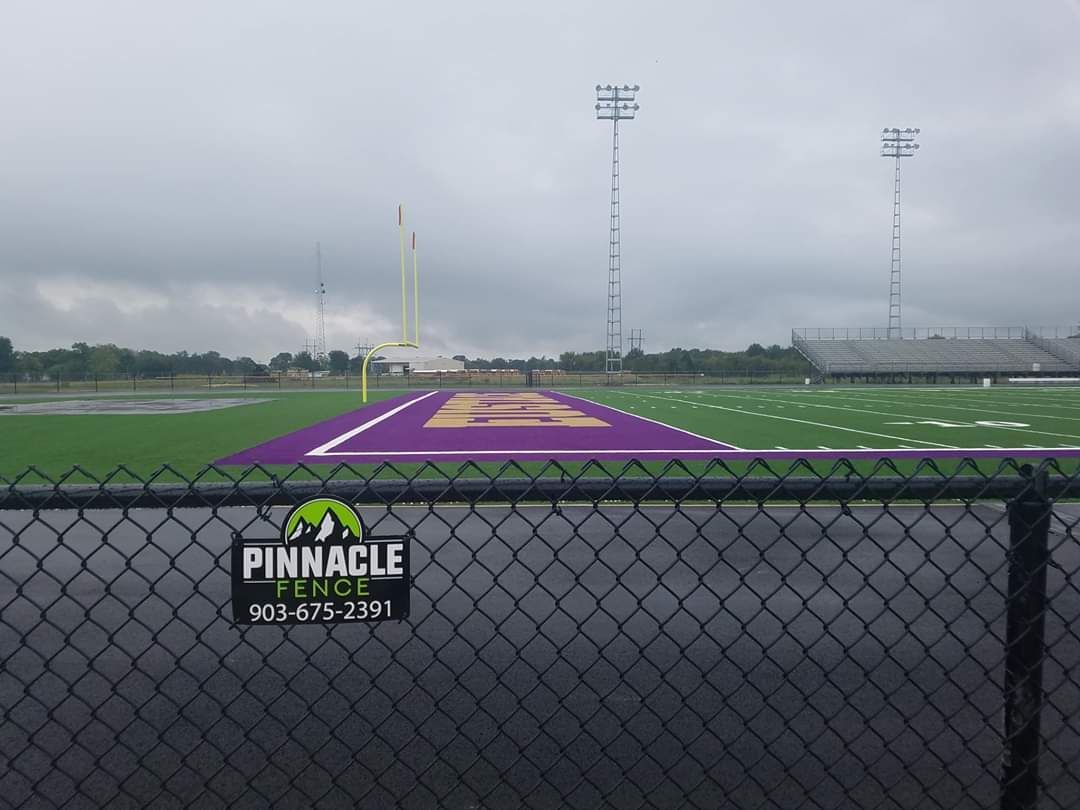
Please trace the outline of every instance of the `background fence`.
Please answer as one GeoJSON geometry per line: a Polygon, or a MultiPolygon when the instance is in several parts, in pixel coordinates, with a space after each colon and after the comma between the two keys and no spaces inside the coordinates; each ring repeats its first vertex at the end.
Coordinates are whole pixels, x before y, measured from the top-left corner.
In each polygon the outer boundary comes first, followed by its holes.
{"type": "Polygon", "coordinates": [[[18,807],[299,807],[678,807],[876,808],[1080,806],[1080,527],[1080,476],[1049,462],[1034,470],[1007,463],[988,476],[967,465],[947,475],[927,463],[906,477],[885,463],[863,475],[842,461],[823,476],[801,463],[779,472],[758,464],[739,475],[719,463],[694,476],[675,464],[656,476],[635,465],[567,471],[553,464],[534,477],[509,464],[492,476],[468,465],[455,474],[431,465],[405,474],[388,465],[364,476],[344,467],[325,479],[300,481],[252,470],[236,481],[220,470],[187,482],[168,470],[143,482],[123,471],[97,482],[78,472],[59,482],[28,474],[0,485],[0,805],[18,807]],[[376,533],[412,533],[412,612],[406,621],[369,625],[235,627],[230,620],[229,549],[233,533],[274,532],[289,505],[323,492],[353,500],[376,533]]]}
{"type": "MultiPolygon", "coordinates": [[[[49,377],[29,379],[24,375],[12,374],[0,375],[0,394],[167,392],[207,392],[226,393],[236,391],[342,390],[359,389],[360,375],[348,373],[331,375],[312,374],[285,376],[239,375],[183,375],[147,376],[124,374],[53,375],[49,377]]],[[[512,370],[369,375],[369,386],[376,389],[463,387],[521,387],[529,385],[540,387],[638,385],[803,384],[805,372],[747,369],[717,372],[626,373],[611,376],[601,372],[565,372],[535,371],[530,374],[512,370]]]]}

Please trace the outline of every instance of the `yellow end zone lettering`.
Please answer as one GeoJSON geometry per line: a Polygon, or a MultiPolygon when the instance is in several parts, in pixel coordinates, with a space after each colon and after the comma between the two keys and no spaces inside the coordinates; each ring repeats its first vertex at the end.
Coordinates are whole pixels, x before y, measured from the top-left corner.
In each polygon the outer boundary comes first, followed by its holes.
{"type": "Polygon", "coordinates": [[[573,427],[610,427],[609,423],[541,394],[540,393],[494,393],[490,394],[462,393],[452,395],[425,424],[424,428],[499,427],[537,427],[550,426],[573,427]]]}

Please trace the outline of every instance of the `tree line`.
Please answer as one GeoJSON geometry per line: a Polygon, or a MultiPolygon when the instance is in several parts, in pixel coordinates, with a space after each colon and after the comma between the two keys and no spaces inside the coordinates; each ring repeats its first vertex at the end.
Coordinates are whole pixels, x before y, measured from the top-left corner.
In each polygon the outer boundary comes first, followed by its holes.
{"type": "MultiPolygon", "coordinates": [[[[623,357],[623,370],[641,373],[701,373],[712,374],[747,370],[797,373],[806,371],[807,360],[794,348],[784,348],[777,344],[766,347],[753,342],[745,351],[732,351],[674,348],[664,352],[648,354],[635,348],[623,357]]],[[[565,371],[601,371],[605,369],[606,353],[601,351],[579,353],[566,351],[560,355],[558,367],[565,371]]]]}
{"type": "Polygon", "coordinates": [[[93,376],[123,375],[145,377],[176,375],[252,375],[269,373],[268,367],[249,357],[228,358],[215,351],[200,353],[179,352],[167,354],[151,350],[135,350],[110,344],[90,345],[84,342],[76,342],[69,348],[58,348],[41,351],[17,351],[9,338],[0,336],[0,375],[14,373],[31,379],[63,377],[70,378],[93,376]]]}
{"type": "MultiPolygon", "coordinates": [[[[172,375],[255,376],[296,368],[308,371],[327,371],[333,374],[357,373],[363,359],[341,350],[332,350],[322,362],[306,352],[280,352],[264,364],[246,356],[228,358],[215,351],[200,353],[179,352],[168,354],[151,350],[135,350],[110,344],[91,345],[79,341],[70,347],[36,351],[17,351],[9,338],[0,336],[0,374],[17,374],[30,379],[116,375],[159,377],[172,375]]],[[[806,360],[794,349],[773,345],[766,348],[755,342],[743,351],[674,348],[666,352],[647,354],[635,349],[624,356],[624,370],[643,373],[717,373],[750,369],[781,372],[799,372],[806,369],[806,360]]],[[[528,358],[470,358],[455,354],[454,359],[464,362],[466,369],[559,370],[570,372],[602,372],[605,368],[605,351],[577,352],[568,351],[555,358],[532,356],[528,358]]]]}

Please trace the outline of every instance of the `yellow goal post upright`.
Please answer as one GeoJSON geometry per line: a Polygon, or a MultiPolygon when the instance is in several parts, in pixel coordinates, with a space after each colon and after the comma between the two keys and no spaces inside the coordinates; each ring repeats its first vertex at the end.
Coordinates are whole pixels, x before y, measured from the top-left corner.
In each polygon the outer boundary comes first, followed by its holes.
{"type": "Polygon", "coordinates": [[[418,272],[416,246],[416,233],[412,233],[411,247],[412,251],[413,276],[414,324],[414,339],[409,341],[408,332],[406,266],[406,257],[404,215],[404,206],[399,204],[399,231],[401,271],[402,321],[402,341],[389,341],[374,346],[365,356],[362,366],[362,402],[366,404],[368,400],[367,387],[368,368],[371,360],[380,350],[390,347],[419,348],[419,311],[418,272]]]}

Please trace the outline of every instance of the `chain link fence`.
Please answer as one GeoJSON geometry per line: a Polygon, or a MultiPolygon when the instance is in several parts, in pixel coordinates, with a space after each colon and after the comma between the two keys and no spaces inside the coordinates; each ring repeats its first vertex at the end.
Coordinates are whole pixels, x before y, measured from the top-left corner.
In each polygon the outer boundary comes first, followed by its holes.
{"type": "Polygon", "coordinates": [[[1080,807],[1080,506],[1080,475],[1049,461],[1033,469],[1006,462],[990,473],[966,463],[947,473],[927,462],[905,473],[885,462],[865,471],[841,461],[821,474],[808,465],[645,469],[641,465],[482,469],[472,465],[291,472],[210,470],[190,481],[166,468],[144,481],[123,470],[97,481],[78,470],[56,481],[32,472],[0,483],[0,805],[9,807],[870,808],[1080,807]],[[412,593],[409,619],[365,625],[239,626],[231,623],[229,555],[234,535],[278,530],[287,507],[319,493],[353,501],[374,531],[412,536],[412,593]]]}
{"type": "MultiPolygon", "coordinates": [[[[369,388],[391,390],[407,388],[535,387],[656,385],[675,386],[757,385],[761,384],[802,385],[811,372],[809,364],[805,369],[734,369],[703,372],[627,372],[617,375],[595,372],[501,369],[369,374],[369,388]]],[[[123,373],[101,374],[68,374],[55,372],[49,375],[0,374],[0,394],[33,396],[43,394],[105,394],[222,391],[337,391],[358,389],[361,383],[359,372],[348,370],[343,372],[274,373],[257,375],[191,374],[172,374],[154,375],[123,373]]]]}

